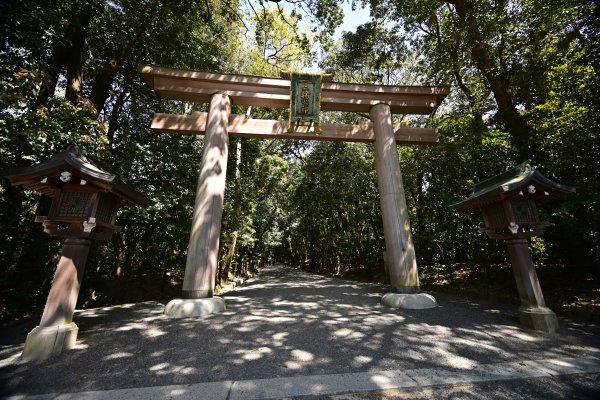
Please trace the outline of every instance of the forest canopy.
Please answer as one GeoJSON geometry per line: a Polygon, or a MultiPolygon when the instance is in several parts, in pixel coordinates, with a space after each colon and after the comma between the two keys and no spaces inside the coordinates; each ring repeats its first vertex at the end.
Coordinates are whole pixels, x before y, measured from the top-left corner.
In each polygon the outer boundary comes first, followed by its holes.
{"type": "MultiPolygon", "coordinates": [[[[156,134],[149,127],[154,112],[185,113],[207,110],[207,104],[160,100],[144,83],[137,69],[140,63],[185,69],[278,77],[281,71],[315,67],[333,74],[335,81],[395,85],[451,85],[451,93],[435,114],[423,117],[397,115],[393,118],[409,125],[439,127],[439,145],[398,147],[420,272],[449,271],[458,264],[474,269],[506,264],[506,249],[482,235],[480,215],[453,213],[447,205],[466,196],[471,185],[530,158],[552,180],[577,187],[577,194],[542,209],[542,217],[552,223],[544,236],[531,242],[535,263],[598,272],[600,257],[600,180],[596,178],[600,163],[600,8],[594,0],[453,0],[351,1],[353,7],[369,6],[371,17],[353,31],[333,37],[345,14],[338,2],[310,0],[195,1],[147,0],[4,0],[0,5],[0,170],[40,163],[73,143],[115,167],[127,182],[155,201],[150,209],[122,208],[116,220],[124,229],[107,241],[94,243],[83,282],[90,282],[79,301],[90,306],[101,293],[100,282],[157,275],[165,283],[183,273],[203,137],[156,134]]],[[[364,144],[278,141],[231,138],[226,194],[220,245],[218,285],[273,260],[326,274],[354,273],[368,278],[385,280],[380,242],[383,232],[372,146],[364,144]]],[[[0,188],[0,318],[8,321],[39,310],[47,297],[61,242],[44,234],[33,216],[48,213],[49,199],[2,180],[0,188]]],[[[258,118],[287,119],[287,110],[235,107],[233,112],[258,118]]],[[[324,121],[352,123],[369,118],[366,114],[324,113],[324,121]]]]}

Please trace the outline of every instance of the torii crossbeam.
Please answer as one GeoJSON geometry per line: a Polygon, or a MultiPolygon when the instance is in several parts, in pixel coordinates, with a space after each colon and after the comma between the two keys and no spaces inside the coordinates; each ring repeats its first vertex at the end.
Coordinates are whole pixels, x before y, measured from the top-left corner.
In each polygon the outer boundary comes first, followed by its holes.
{"type": "Polygon", "coordinates": [[[148,84],[164,99],[204,102],[210,102],[209,112],[186,115],[155,114],[151,127],[159,132],[191,134],[206,134],[187,257],[182,297],[189,300],[173,300],[164,311],[171,316],[195,316],[218,311],[224,307],[224,302],[213,297],[225,183],[229,136],[364,142],[374,143],[390,281],[396,292],[405,295],[419,292],[418,274],[396,144],[433,144],[438,142],[437,130],[430,128],[413,128],[392,125],[391,114],[432,114],[449,92],[449,86],[402,86],[370,85],[324,82],[321,87],[321,110],[369,113],[372,121],[353,125],[343,124],[320,124],[322,133],[317,135],[301,128],[287,134],[287,121],[249,120],[242,115],[231,115],[231,105],[290,108],[290,81],[285,79],[191,71],[145,65],[140,67],[140,72],[148,84]],[[214,299],[195,303],[194,299],[214,299]]]}

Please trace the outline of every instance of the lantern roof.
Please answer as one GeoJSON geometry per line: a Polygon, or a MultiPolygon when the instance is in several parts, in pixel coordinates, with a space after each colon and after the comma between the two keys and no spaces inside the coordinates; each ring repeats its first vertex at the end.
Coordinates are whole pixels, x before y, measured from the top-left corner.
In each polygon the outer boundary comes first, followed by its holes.
{"type": "Polygon", "coordinates": [[[127,202],[143,207],[148,207],[154,203],[140,192],[127,184],[118,173],[106,164],[91,156],[74,144],[67,148],[50,159],[34,166],[10,169],[2,171],[2,175],[9,179],[12,185],[22,185],[30,189],[52,196],[63,183],[74,183],[82,185],[90,184],[102,191],[110,192],[127,202]],[[71,179],[75,176],[77,180],[71,179]]]}
{"type": "Polygon", "coordinates": [[[531,165],[531,159],[515,166],[500,174],[485,180],[472,186],[470,194],[468,198],[454,204],[450,205],[450,208],[460,211],[466,211],[480,207],[486,204],[492,203],[514,195],[521,195],[526,194],[535,201],[540,202],[561,198],[575,192],[575,187],[557,183],[547,178],[538,171],[536,167],[531,165]]]}

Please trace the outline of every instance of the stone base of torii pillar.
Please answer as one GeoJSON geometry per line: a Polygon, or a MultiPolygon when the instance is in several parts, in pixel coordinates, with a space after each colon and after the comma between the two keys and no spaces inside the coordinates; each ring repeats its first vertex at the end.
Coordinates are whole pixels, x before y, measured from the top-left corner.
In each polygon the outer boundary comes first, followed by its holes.
{"type": "Polygon", "coordinates": [[[226,308],[224,299],[220,297],[215,296],[210,298],[192,299],[175,299],[170,301],[165,307],[164,314],[176,318],[187,318],[200,317],[224,311],[226,308]]]}
{"type": "Polygon", "coordinates": [[[435,298],[429,294],[420,293],[417,265],[410,227],[400,166],[392,123],[390,106],[382,103],[372,107],[370,112],[375,138],[375,155],[384,231],[386,251],[386,258],[391,283],[396,293],[388,293],[383,296],[381,301],[384,305],[397,308],[420,309],[432,308],[437,306],[435,298]]]}

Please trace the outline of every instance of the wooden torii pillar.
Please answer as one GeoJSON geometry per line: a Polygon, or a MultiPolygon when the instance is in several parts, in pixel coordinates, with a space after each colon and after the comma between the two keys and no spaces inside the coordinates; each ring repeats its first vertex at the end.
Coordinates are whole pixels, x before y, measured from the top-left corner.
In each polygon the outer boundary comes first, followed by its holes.
{"type": "Polygon", "coordinates": [[[374,143],[390,281],[396,293],[387,293],[381,301],[388,306],[410,308],[426,308],[435,306],[435,298],[419,293],[418,273],[396,144],[434,144],[438,142],[437,130],[430,128],[411,128],[392,124],[391,114],[432,114],[449,92],[448,86],[401,86],[367,85],[325,82],[321,86],[321,110],[369,113],[372,121],[352,125],[344,124],[320,124],[321,133],[317,135],[301,127],[295,132],[287,133],[287,121],[249,120],[242,115],[230,115],[231,105],[290,108],[290,81],[276,78],[197,72],[145,65],[140,67],[140,72],[149,85],[163,99],[203,102],[210,102],[209,112],[187,115],[155,114],[151,128],[160,133],[206,134],[198,184],[183,287],[182,299],[173,300],[166,307],[165,314],[178,317],[199,316],[223,310],[226,306],[221,298],[213,296],[223,204],[228,148],[228,136],[268,138],[360,142],[374,143]]]}

